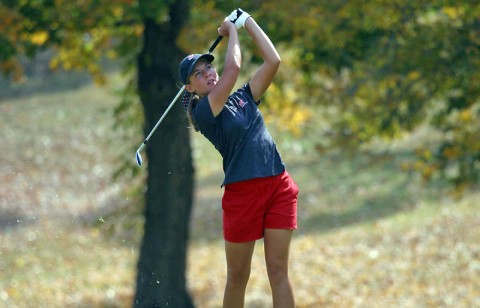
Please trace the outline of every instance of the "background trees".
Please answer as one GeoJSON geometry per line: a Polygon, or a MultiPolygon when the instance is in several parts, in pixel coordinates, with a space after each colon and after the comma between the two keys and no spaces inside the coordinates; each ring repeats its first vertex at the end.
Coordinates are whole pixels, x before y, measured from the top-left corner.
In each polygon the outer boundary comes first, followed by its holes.
{"type": "MultiPolygon", "coordinates": [[[[429,126],[442,136],[432,145],[419,147],[416,152],[418,157],[405,169],[416,170],[427,180],[433,176],[447,178],[459,191],[479,181],[479,143],[475,136],[479,129],[478,85],[479,45],[479,5],[474,1],[447,2],[443,1],[368,1],[302,1],[294,4],[283,0],[255,2],[244,8],[253,12],[282,51],[283,65],[275,84],[266,100],[275,117],[290,121],[275,121],[295,133],[313,131],[307,138],[321,150],[337,147],[353,149],[380,137],[389,140],[399,138],[421,127],[429,126]]],[[[210,1],[205,6],[224,11],[229,4],[210,1]]],[[[204,17],[193,19],[194,30],[202,25],[209,26],[204,17]]],[[[189,40],[200,41],[196,31],[190,31],[189,40]]],[[[205,7],[197,3],[194,8],[200,11],[205,7]]]]}
{"type": "Polygon", "coordinates": [[[304,2],[293,5],[287,1],[263,2],[258,13],[267,25],[278,25],[277,31],[271,31],[275,43],[284,42],[287,56],[291,55],[289,72],[298,72],[304,78],[290,78],[292,73],[285,77],[296,95],[285,97],[301,104],[320,107],[314,118],[324,123],[322,128],[315,126],[316,139],[322,147],[331,145],[354,148],[377,137],[394,139],[425,125],[433,128],[441,134],[440,140],[431,146],[418,147],[418,160],[410,165],[428,179],[437,175],[445,176],[459,189],[479,180],[479,141],[475,136],[479,129],[479,89],[478,85],[480,6],[473,1],[450,2],[438,1],[422,1],[413,3],[408,1],[356,1],[304,2]]]}
{"type": "MultiPolygon", "coordinates": [[[[12,1],[1,7],[0,15],[5,21],[1,38],[4,48],[0,56],[3,71],[20,80],[22,69],[18,60],[21,55],[33,56],[37,51],[52,47],[58,51],[50,62],[51,68],[87,69],[99,84],[103,84],[105,79],[101,61],[106,57],[123,59],[125,71],[135,64],[137,73],[127,85],[124,99],[118,109],[117,116],[124,118],[129,118],[128,105],[132,103],[128,94],[132,90],[137,93],[143,106],[145,123],[144,128],[146,134],[152,129],[176,90],[177,65],[182,57],[182,53],[176,46],[177,36],[188,16],[188,2],[181,0],[166,3],[162,1],[45,1],[12,1]]],[[[190,307],[192,303],[186,289],[185,276],[188,224],[192,202],[193,170],[186,119],[181,116],[181,109],[177,108],[163,124],[163,133],[154,135],[147,150],[148,164],[147,190],[145,196],[145,228],[138,265],[137,289],[134,301],[134,306],[145,307],[170,305],[176,307],[190,307]]]]}

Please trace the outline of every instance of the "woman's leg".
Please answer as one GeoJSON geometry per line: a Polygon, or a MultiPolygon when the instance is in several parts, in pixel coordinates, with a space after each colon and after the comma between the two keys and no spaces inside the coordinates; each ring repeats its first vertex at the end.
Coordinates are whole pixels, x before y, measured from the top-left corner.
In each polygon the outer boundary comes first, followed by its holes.
{"type": "Polygon", "coordinates": [[[273,298],[273,307],[277,308],[284,307],[294,307],[295,304],[293,291],[289,280],[288,271],[289,251],[293,230],[285,229],[265,229],[264,240],[266,265],[273,298]]]}
{"type": "Polygon", "coordinates": [[[250,275],[252,255],[254,250],[255,241],[253,241],[242,243],[236,243],[225,241],[225,247],[227,266],[227,279],[224,296],[223,307],[227,308],[242,307],[244,306],[245,292],[248,280],[250,275]]]}

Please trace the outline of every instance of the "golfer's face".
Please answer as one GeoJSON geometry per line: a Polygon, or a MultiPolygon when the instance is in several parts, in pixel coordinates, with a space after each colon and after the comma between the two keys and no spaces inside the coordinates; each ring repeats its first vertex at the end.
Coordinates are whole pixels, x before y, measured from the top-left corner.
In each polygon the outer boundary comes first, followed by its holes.
{"type": "Polygon", "coordinates": [[[194,90],[198,95],[203,96],[207,95],[213,88],[216,84],[218,80],[218,75],[215,68],[210,62],[206,61],[199,61],[195,66],[194,70],[190,76],[190,83],[194,90]]]}

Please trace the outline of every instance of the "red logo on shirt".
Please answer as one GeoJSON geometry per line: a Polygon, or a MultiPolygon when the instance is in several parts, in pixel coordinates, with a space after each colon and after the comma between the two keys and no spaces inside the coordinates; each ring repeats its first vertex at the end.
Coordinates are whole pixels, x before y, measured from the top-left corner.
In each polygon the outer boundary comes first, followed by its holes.
{"type": "Polygon", "coordinates": [[[243,108],[246,104],[246,102],[241,99],[240,99],[238,103],[241,108],[243,108]]]}

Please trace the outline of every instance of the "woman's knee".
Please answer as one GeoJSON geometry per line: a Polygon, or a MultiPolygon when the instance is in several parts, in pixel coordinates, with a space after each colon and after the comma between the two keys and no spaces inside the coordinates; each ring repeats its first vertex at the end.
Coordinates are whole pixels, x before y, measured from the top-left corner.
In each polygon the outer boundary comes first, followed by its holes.
{"type": "Polygon", "coordinates": [[[269,278],[271,282],[280,282],[288,278],[288,265],[290,245],[292,235],[293,231],[285,229],[265,229],[265,259],[269,278]]]}
{"type": "Polygon", "coordinates": [[[288,279],[288,260],[281,258],[270,257],[266,259],[267,273],[268,273],[269,279],[272,283],[279,282],[284,281],[282,280],[288,279]]]}
{"type": "Polygon", "coordinates": [[[246,285],[249,279],[251,271],[251,267],[249,266],[228,266],[227,269],[227,283],[232,286],[241,286],[246,285]]]}

